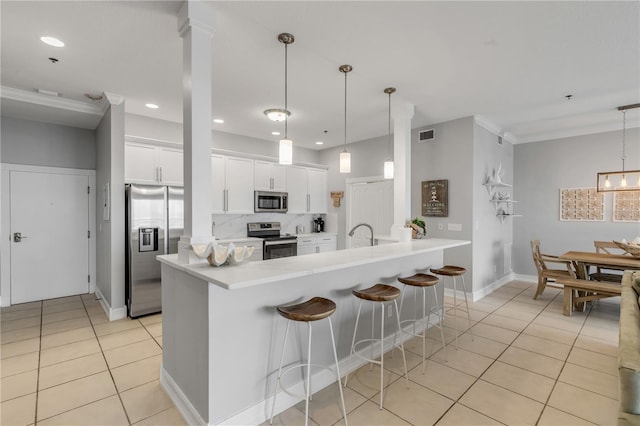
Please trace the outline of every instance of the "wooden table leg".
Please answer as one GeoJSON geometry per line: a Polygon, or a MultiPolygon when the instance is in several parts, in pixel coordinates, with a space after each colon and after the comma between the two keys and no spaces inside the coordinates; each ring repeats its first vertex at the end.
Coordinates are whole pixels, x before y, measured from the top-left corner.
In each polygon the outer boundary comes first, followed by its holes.
{"type": "Polygon", "coordinates": [[[571,315],[573,308],[573,289],[565,286],[564,288],[563,311],[563,315],[567,316],[571,316],[571,315]]]}

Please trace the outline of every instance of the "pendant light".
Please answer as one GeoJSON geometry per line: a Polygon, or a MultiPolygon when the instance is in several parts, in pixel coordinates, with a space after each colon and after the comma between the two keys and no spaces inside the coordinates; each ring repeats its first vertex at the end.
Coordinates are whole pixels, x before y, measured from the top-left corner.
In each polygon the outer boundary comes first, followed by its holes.
{"type": "Polygon", "coordinates": [[[278,40],[285,45],[285,102],[284,109],[281,113],[280,117],[284,116],[285,130],[284,138],[279,141],[279,163],[285,165],[291,165],[292,163],[293,149],[292,140],[288,138],[287,134],[288,130],[288,117],[290,114],[288,110],[288,90],[287,81],[288,73],[287,75],[288,62],[287,51],[288,45],[293,43],[295,39],[293,35],[288,33],[282,33],[278,35],[278,40]]]}
{"type": "Polygon", "coordinates": [[[597,173],[597,192],[603,192],[630,191],[640,191],[640,170],[625,171],[626,149],[626,110],[640,107],[640,104],[630,104],[632,105],[621,106],[617,108],[623,115],[622,144],[622,171],[602,172],[597,173]]]}
{"type": "Polygon", "coordinates": [[[345,79],[344,110],[344,150],[340,153],[339,162],[339,173],[351,173],[351,156],[346,147],[347,137],[347,74],[353,70],[352,66],[348,65],[342,65],[338,68],[340,72],[344,73],[345,79]]]}
{"type": "Polygon", "coordinates": [[[394,179],[394,165],[392,151],[391,126],[391,94],[397,90],[394,87],[384,88],[384,93],[388,94],[388,154],[387,158],[384,163],[384,179],[394,179]]]}

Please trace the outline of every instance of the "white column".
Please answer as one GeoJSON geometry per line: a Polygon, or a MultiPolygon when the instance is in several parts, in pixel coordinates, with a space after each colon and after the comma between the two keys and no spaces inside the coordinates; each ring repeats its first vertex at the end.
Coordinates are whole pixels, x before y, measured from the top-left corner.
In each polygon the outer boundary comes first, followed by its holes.
{"type": "Polygon", "coordinates": [[[205,244],[211,241],[211,213],[212,209],[211,190],[211,144],[212,101],[211,97],[212,85],[212,40],[214,31],[215,11],[208,2],[189,0],[184,2],[178,13],[178,31],[183,40],[183,123],[184,145],[184,233],[179,243],[179,258],[181,262],[192,263],[203,261],[194,256],[190,244],[205,244]]]}
{"type": "Polygon", "coordinates": [[[411,232],[409,228],[404,228],[411,217],[411,121],[414,115],[414,105],[396,96],[392,109],[394,136],[394,219],[391,234],[402,239],[411,239],[411,232]]]}

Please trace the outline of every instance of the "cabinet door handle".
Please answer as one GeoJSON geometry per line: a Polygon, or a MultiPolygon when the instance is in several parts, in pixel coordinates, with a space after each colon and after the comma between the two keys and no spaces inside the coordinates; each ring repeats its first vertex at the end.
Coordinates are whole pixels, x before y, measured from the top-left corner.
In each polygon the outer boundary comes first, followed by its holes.
{"type": "Polygon", "coordinates": [[[225,189],[224,192],[224,211],[228,211],[228,189],[225,189]]]}
{"type": "Polygon", "coordinates": [[[162,171],[162,167],[157,168],[159,169],[159,181],[162,182],[163,180],[162,171]]]}
{"type": "Polygon", "coordinates": [[[310,194],[307,194],[307,209],[306,209],[308,213],[310,210],[310,194]]]}

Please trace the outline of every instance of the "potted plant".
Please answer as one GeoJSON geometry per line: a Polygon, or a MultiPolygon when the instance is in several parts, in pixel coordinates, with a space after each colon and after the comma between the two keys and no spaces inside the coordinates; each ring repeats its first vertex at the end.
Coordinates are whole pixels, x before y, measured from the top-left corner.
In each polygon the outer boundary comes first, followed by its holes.
{"type": "Polygon", "coordinates": [[[416,239],[425,237],[426,235],[426,225],[423,219],[419,218],[420,217],[417,217],[413,218],[408,226],[412,228],[413,229],[412,234],[412,238],[416,239]]]}

